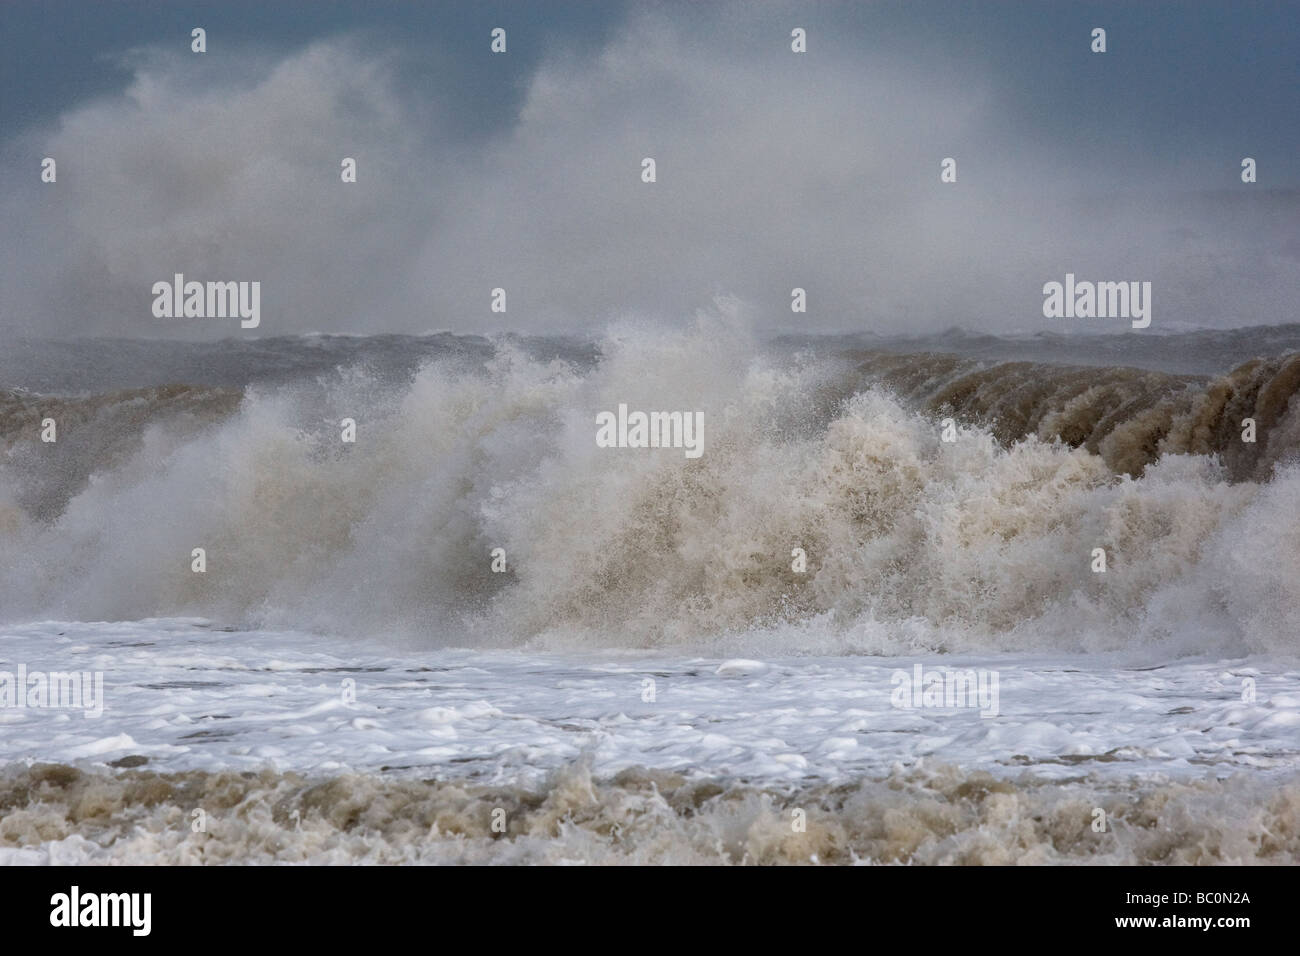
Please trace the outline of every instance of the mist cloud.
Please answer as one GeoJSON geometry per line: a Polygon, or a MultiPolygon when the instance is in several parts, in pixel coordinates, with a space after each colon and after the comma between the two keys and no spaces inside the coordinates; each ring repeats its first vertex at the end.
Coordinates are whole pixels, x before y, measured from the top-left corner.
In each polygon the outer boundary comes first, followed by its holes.
{"type": "Polygon", "coordinates": [[[50,128],[4,146],[15,167],[31,171],[4,186],[3,329],[21,334],[216,337],[239,334],[237,324],[152,317],[150,285],[180,272],[193,279],[262,281],[262,334],[591,329],[628,314],[681,322],[722,292],[741,298],[760,327],[923,332],[956,325],[993,331],[1063,327],[1041,317],[1041,285],[1072,271],[1082,278],[1153,281],[1155,329],[1169,323],[1224,326],[1295,320],[1291,305],[1300,290],[1294,196],[1259,191],[1243,203],[1227,168],[1222,195],[1186,194],[1173,203],[1163,182],[1134,179],[1133,164],[1077,159],[1010,121],[997,75],[971,62],[927,60],[904,49],[868,57],[827,31],[812,34],[809,54],[795,55],[769,18],[742,8],[723,15],[636,15],[601,48],[554,50],[530,78],[517,121],[485,139],[458,140],[444,120],[463,90],[409,88],[396,64],[411,52],[338,37],[284,55],[133,52],[134,79],[124,94],[84,103],[50,128]],[[39,184],[35,170],[47,154],[59,160],[58,184],[39,184]],[[809,314],[790,314],[790,289],[808,289],[809,314]],[[940,159],[957,158],[958,184],[940,184],[940,159]],[[508,290],[508,313],[488,311],[493,287],[508,290]],[[340,160],[357,159],[358,183],[340,183],[340,160]],[[640,161],[655,157],[659,182],[640,182],[640,161]]]}

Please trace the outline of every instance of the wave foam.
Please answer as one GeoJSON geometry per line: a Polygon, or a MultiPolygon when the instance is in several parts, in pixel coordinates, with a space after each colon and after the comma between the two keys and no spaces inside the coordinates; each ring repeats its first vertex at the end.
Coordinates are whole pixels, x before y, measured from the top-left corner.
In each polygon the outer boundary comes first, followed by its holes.
{"type": "Polygon", "coordinates": [[[1224,781],[1099,783],[1086,779],[1056,784],[1025,777],[1015,781],[948,768],[901,771],[883,779],[782,789],[634,769],[608,781],[595,780],[581,763],[566,768],[537,789],[353,775],[318,780],[278,773],[88,773],[63,764],[8,769],[0,779],[0,863],[117,864],[347,863],[598,864],[1142,864],[1223,865],[1292,863],[1300,856],[1300,783],[1235,777],[1224,781]],[[1109,830],[1099,834],[1092,829],[1095,807],[1105,809],[1109,830]],[[205,811],[205,832],[192,832],[193,810],[205,811]],[[797,833],[791,823],[796,808],[806,814],[806,830],[797,833]],[[506,833],[493,832],[494,811],[505,811],[506,833]]]}
{"type": "MultiPolygon", "coordinates": [[[[1173,434],[1197,435],[1195,401],[1135,477],[1116,472],[1114,450],[1133,429],[1111,413],[1106,435],[1065,424],[1098,416],[1080,409],[1091,393],[1116,394],[1040,367],[1051,401],[1029,388],[1023,368],[1003,381],[1007,401],[983,404],[995,421],[962,426],[956,443],[941,443],[934,410],[956,402],[951,374],[936,393],[935,357],[913,359],[932,401],[921,403],[889,373],[845,392],[844,366],[805,354],[779,360],[763,355],[736,327],[704,322],[695,331],[668,337],[627,328],[610,334],[592,366],[534,358],[505,343],[483,367],[433,360],[401,391],[375,390],[359,372],[327,387],[248,389],[237,409],[224,391],[166,397],[157,415],[75,419],[60,434],[98,450],[57,481],[60,494],[38,493],[51,479],[36,444],[12,440],[0,476],[0,590],[3,615],[130,619],[166,614],[361,633],[383,630],[424,635],[442,644],[533,642],[543,646],[686,645],[749,632],[761,644],[780,634],[797,654],[806,642],[887,653],[905,648],[1098,650],[1157,643],[1188,654],[1228,646],[1251,651],[1294,651],[1300,620],[1300,466],[1271,463],[1269,479],[1237,480],[1231,457],[1173,434]],[[634,407],[704,411],[708,439],[702,459],[684,461],[680,451],[596,448],[595,415],[622,402],[634,407]],[[340,418],[357,418],[358,442],[339,443],[340,418]],[[190,551],[206,548],[208,573],[191,573],[190,551]],[[1106,548],[1108,573],[1091,572],[1091,551],[1106,548]],[[489,552],[506,551],[508,572],[492,574],[489,552]],[[795,547],[808,553],[806,574],[790,568],[795,547]],[[1035,414],[1011,414],[1027,400],[1035,414]]],[[[1293,425],[1286,382],[1300,366],[1293,360],[1249,378],[1275,437],[1293,425]]],[[[995,383],[983,373],[962,399],[968,411],[995,383]]],[[[140,408],[147,398],[117,398],[107,406],[140,408]]]]}

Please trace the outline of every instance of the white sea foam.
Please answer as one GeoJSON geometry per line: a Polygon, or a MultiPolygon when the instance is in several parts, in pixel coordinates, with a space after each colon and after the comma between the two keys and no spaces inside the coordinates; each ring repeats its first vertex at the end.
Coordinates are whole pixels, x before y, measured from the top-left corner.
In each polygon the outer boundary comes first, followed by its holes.
{"type": "Polygon", "coordinates": [[[90,722],[47,710],[0,710],[0,863],[455,862],[538,863],[851,863],[1285,863],[1300,855],[1300,672],[1274,661],[1190,660],[1141,668],[1117,655],[926,657],[927,667],[997,667],[1001,707],[991,720],[968,708],[895,708],[891,676],[907,659],[840,656],[731,661],[654,652],[407,651],[398,655],[313,634],[217,631],[204,621],[174,619],[111,624],[47,623],[0,628],[0,657],[63,661],[108,670],[105,716],[90,722]],[[807,818],[803,831],[790,825],[796,810],[807,818]],[[1100,808],[1107,828],[1093,829],[1100,808]]]}
{"type": "Polygon", "coordinates": [[[638,651],[400,650],[292,632],[226,632],[191,618],[113,624],[53,622],[0,628],[0,668],[20,660],[105,671],[105,715],[93,722],[52,710],[0,709],[0,763],[28,760],[105,763],[143,756],[151,770],[271,769],[315,774],[392,772],[532,785],[584,755],[601,778],[637,767],[791,783],[807,779],[838,781],[886,775],[893,766],[938,762],[1005,775],[1031,766],[1042,779],[1067,778],[1084,771],[1110,777],[1296,770],[1300,765],[1300,672],[1292,665],[1258,658],[1141,664],[1124,655],[1055,655],[774,657],[756,661],[638,651]],[[1000,678],[997,715],[960,707],[896,707],[894,675],[917,661],[927,670],[995,668],[1000,678]]]}
{"type": "MultiPolygon", "coordinates": [[[[53,499],[31,490],[46,474],[26,445],[0,473],[0,618],[135,619],[163,614],[354,635],[400,634],[426,646],[713,647],[778,654],[1153,648],[1164,654],[1296,652],[1300,608],[1300,467],[1279,463],[1269,481],[1235,481],[1216,457],[1167,452],[1133,478],[1117,474],[1103,455],[1030,436],[1008,443],[980,425],[964,426],[956,443],[943,443],[936,420],[869,381],[845,390],[841,367],[809,357],[784,362],[760,357],[738,323],[714,318],[689,334],[666,336],[630,327],[610,333],[594,366],[539,360],[505,344],[482,369],[451,360],[430,362],[399,392],[354,373],[324,390],[252,389],[234,414],[225,398],[211,415],[199,400],[178,406],[167,420],[114,419],[125,449],[53,499]],[[693,461],[664,449],[600,449],[592,442],[593,413],[621,402],[640,408],[699,408],[711,423],[708,452],[693,461]],[[336,422],[356,418],[358,442],[341,444],[336,422]],[[191,572],[191,550],[206,549],[208,572],[191,572]],[[492,572],[490,551],[504,549],[506,574],[492,572]],[[1107,552],[1107,573],[1091,570],[1095,547],[1107,552]],[[807,572],[791,569],[794,548],[807,552],[807,572]],[[30,500],[55,501],[43,516],[22,505],[30,500]]],[[[1292,427],[1283,401],[1276,430],[1292,427]]]]}

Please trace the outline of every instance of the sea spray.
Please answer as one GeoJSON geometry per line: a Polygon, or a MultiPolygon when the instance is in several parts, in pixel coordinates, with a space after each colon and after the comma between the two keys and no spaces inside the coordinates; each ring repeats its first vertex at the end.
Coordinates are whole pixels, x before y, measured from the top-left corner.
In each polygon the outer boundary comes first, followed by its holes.
{"type": "Polygon", "coordinates": [[[889,649],[906,634],[935,649],[1105,649],[1172,642],[1189,654],[1208,646],[1268,651],[1293,649],[1300,622],[1299,473],[1287,456],[1300,432],[1291,403],[1300,364],[1287,357],[1256,362],[1217,383],[1121,370],[1081,373],[1017,364],[994,376],[938,355],[894,356],[847,362],[810,352],[779,357],[705,326],[671,335],[622,330],[589,363],[534,355],[503,341],[483,363],[438,357],[401,382],[371,388],[365,372],[244,390],[153,391],[94,398],[13,397],[0,476],[0,616],[123,619],[176,614],[362,634],[381,629],[435,643],[532,643],[543,646],[657,646],[725,639],[738,648],[783,632],[795,654],[814,631],[845,634],[845,647],[889,649]],[[711,424],[707,455],[609,454],[592,441],[592,409],[697,409],[711,424]],[[1117,470],[1120,443],[1153,414],[1165,423],[1138,470],[1117,470]],[[63,420],[58,444],[42,445],[31,426],[47,415],[63,420]],[[938,411],[955,409],[962,424],[954,442],[941,442],[938,411]],[[1259,443],[1243,449],[1238,414],[1259,420],[1259,443]],[[1107,553],[1108,573],[1093,574],[1089,558],[1098,547],[1107,553]],[[358,422],[355,443],[340,440],[343,418],[358,422]],[[191,553],[205,551],[208,572],[192,573],[191,553]],[[509,556],[502,574],[491,567],[495,551],[509,556]],[[910,366],[930,384],[901,381],[910,366]],[[880,640],[849,639],[879,627],[880,640]],[[63,455],[58,470],[40,455],[63,455]]]}

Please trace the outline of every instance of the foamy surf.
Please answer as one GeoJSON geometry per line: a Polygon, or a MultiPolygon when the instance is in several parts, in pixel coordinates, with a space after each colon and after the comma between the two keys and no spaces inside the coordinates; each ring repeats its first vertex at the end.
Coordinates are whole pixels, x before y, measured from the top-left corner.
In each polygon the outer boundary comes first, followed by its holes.
{"type": "Polygon", "coordinates": [[[32,760],[138,765],[161,771],[232,769],[255,771],[267,766],[310,774],[407,773],[531,783],[586,753],[602,778],[640,765],[739,778],[787,781],[880,776],[924,758],[998,773],[1032,767],[1042,777],[1071,776],[1080,767],[1121,775],[1288,770],[1300,759],[1300,671],[1283,662],[1260,659],[1155,661],[1131,655],[937,655],[923,650],[896,657],[767,655],[762,661],[650,651],[424,650],[303,633],[223,630],[190,619],[115,623],[51,622],[0,627],[0,671],[103,673],[103,709],[10,706],[0,709],[0,762],[32,760]],[[918,666],[924,673],[984,673],[996,677],[996,697],[931,700],[910,684],[918,666]]]}
{"type": "Polygon", "coordinates": [[[102,675],[103,716],[37,706],[3,708],[0,857],[9,862],[1174,863],[1288,862],[1296,858],[1300,611],[1300,465],[1294,463],[1296,360],[1279,353],[1216,376],[1176,370],[1078,367],[817,343],[755,344],[736,326],[708,321],[673,336],[623,328],[596,345],[435,337],[416,362],[402,344],[303,340],[260,347],[270,372],[241,381],[231,368],[186,386],[130,381],[95,394],[51,393],[18,380],[0,405],[0,669],[102,675]],[[598,446],[597,414],[619,407],[697,411],[707,423],[704,453],[598,446]],[[969,674],[976,698],[930,701],[921,683],[933,674],[969,674]],[[1243,449],[1233,421],[1253,415],[1262,441],[1243,449]],[[60,422],[57,444],[37,439],[47,417],[60,422]],[[204,574],[189,563],[196,546],[208,555],[204,574]],[[340,441],[343,420],[355,422],[356,443],[340,441]],[[196,808],[212,826],[185,825],[196,808]]]}
{"type": "Polygon", "coordinates": [[[962,865],[1141,864],[1197,865],[1288,864],[1300,859],[1300,780],[1266,783],[1245,777],[1143,786],[1098,783],[1086,777],[1046,785],[1027,774],[1013,781],[946,767],[892,774],[884,779],[778,788],[726,780],[688,779],[672,772],[632,771],[598,782],[580,762],[531,789],[431,780],[415,781],[351,775],[309,781],[295,774],[217,772],[162,775],[132,770],[109,776],[56,764],[9,770],[0,775],[0,863],[15,864],[676,864],[958,864],[962,865]],[[1095,833],[1088,825],[1100,809],[1112,824],[1107,833],[1095,833]],[[207,807],[204,832],[189,827],[191,811],[207,807]],[[807,828],[797,833],[789,821],[801,811],[807,828]],[[504,830],[493,830],[494,813],[507,822],[504,830]]]}
{"type": "Polygon", "coordinates": [[[102,716],[67,709],[5,708],[0,739],[0,861],[14,863],[1168,863],[1293,863],[1299,847],[1300,671],[1266,660],[1133,662],[1120,655],[937,657],[838,656],[724,660],[640,651],[551,653],[534,650],[395,650],[299,633],[225,630],[194,619],[91,624],[57,621],[0,630],[0,669],[28,665],[107,671],[102,716]],[[995,668],[1000,690],[995,714],[897,693],[917,667],[960,672],[995,668]]]}
{"type": "MultiPolygon", "coordinates": [[[[0,478],[0,584],[6,618],[130,619],[191,614],[240,624],[355,634],[400,633],[429,645],[692,646],[750,632],[766,647],[775,631],[818,650],[879,653],[917,645],[939,650],[1094,650],[1159,645],[1166,653],[1295,651],[1300,624],[1300,475],[1295,460],[1300,427],[1293,401],[1300,365],[1285,355],[1247,364],[1218,380],[1118,369],[1102,373],[1018,364],[971,370],[973,359],[776,351],[746,342],[744,330],[707,321],[691,333],[612,332],[591,360],[532,352],[506,340],[474,355],[450,349],[408,374],[359,364],[277,385],[132,391],[91,398],[9,397],[0,478]],[[697,409],[708,422],[708,450],[696,460],[662,449],[598,448],[597,413],[622,406],[697,409]],[[36,441],[41,419],[52,414],[64,422],[58,444],[36,441]],[[202,546],[213,571],[193,574],[188,555],[202,546]],[[1242,443],[1238,418],[1253,416],[1260,440],[1242,443]],[[339,440],[344,420],[356,422],[356,443],[339,440]],[[1110,567],[1095,574],[1090,558],[1104,548],[1110,567]],[[944,417],[954,419],[954,442],[941,441],[944,417]],[[806,569],[793,569],[794,548],[806,554],[806,569]]],[[[314,364],[321,345],[302,345],[314,364]]]]}

